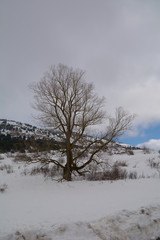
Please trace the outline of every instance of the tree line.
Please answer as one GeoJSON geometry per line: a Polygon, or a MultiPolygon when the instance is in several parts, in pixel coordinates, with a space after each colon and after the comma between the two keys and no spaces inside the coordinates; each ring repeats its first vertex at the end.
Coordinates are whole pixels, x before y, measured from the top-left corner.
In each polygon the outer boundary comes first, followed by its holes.
{"type": "Polygon", "coordinates": [[[9,134],[5,135],[4,134],[0,134],[0,153],[11,152],[20,152],[22,153],[26,151],[33,152],[38,151],[42,151],[57,150],[63,147],[64,143],[62,142],[57,142],[53,139],[44,139],[46,138],[39,139],[35,139],[34,136],[28,137],[22,136],[14,137],[9,134]]]}

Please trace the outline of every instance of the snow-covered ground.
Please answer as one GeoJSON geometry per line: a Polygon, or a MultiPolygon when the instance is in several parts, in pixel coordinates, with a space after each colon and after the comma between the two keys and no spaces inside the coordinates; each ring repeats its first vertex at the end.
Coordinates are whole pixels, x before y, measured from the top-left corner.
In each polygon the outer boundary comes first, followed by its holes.
{"type": "Polygon", "coordinates": [[[106,158],[109,163],[114,162],[125,162],[124,167],[128,172],[137,172],[137,179],[132,179],[113,181],[84,181],[62,182],[57,182],[50,179],[44,179],[42,175],[30,176],[25,176],[21,174],[24,168],[24,163],[15,163],[12,157],[8,157],[4,154],[1,154],[0,166],[10,165],[14,168],[9,175],[5,169],[0,170],[0,185],[4,184],[8,185],[6,191],[0,193],[0,240],[19,240],[23,239],[28,240],[53,240],[72,240],[76,239],[81,240],[94,240],[98,239],[107,240],[144,240],[157,239],[160,235],[160,181],[159,170],[160,154],[153,152],[149,154],[145,154],[141,151],[136,150],[133,155],[122,154],[109,156],[104,153],[103,160],[106,158]]]}

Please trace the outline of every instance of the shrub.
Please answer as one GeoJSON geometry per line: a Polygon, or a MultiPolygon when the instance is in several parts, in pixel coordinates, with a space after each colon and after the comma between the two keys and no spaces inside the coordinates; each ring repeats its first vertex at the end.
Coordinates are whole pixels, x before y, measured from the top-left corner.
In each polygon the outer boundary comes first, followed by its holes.
{"type": "Polygon", "coordinates": [[[4,160],[4,158],[1,154],[0,156],[0,160],[4,160]]]}
{"type": "MultiPolygon", "coordinates": [[[[60,170],[62,169],[60,169],[56,166],[55,165],[51,167],[47,166],[41,167],[43,166],[39,166],[32,168],[30,172],[28,173],[32,176],[37,175],[37,174],[41,174],[45,177],[49,177],[52,178],[60,174],[60,170]]],[[[27,175],[27,171],[24,171],[23,174],[26,175],[27,175]]]]}
{"type": "Polygon", "coordinates": [[[127,150],[127,154],[130,155],[134,155],[134,152],[131,150],[127,150]]]}
{"type": "Polygon", "coordinates": [[[0,169],[1,171],[5,170],[8,174],[13,173],[13,167],[10,165],[5,164],[1,166],[0,165],[0,169]]]}
{"type": "Polygon", "coordinates": [[[17,153],[17,154],[14,159],[14,162],[26,162],[30,160],[30,157],[26,155],[28,154],[23,153],[17,153]]]}
{"type": "Polygon", "coordinates": [[[7,188],[7,184],[3,184],[1,185],[0,186],[0,192],[3,193],[5,192],[7,188]]]}
{"type": "Polygon", "coordinates": [[[137,179],[137,172],[135,170],[134,172],[130,172],[128,175],[128,178],[131,179],[137,179]]]}
{"type": "Polygon", "coordinates": [[[127,167],[128,166],[126,162],[127,161],[116,161],[114,165],[114,166],[121,167],[127,167]]]}
{"type": "Polygon", "coordinates": [[[121,169],[121,168],[115,165],[109,170],[107,170],[103,172],[92,172],[92,173],[88,175],[87,180],[92,181],[109,180],[113,180],[126,179],[127,177],[127,171],[125,169],[121,169]]]}
{"type": "Polygon", "coordinates": [[[152,159],[148,159],[149,166],[152,168],[159,168],[160,166],[160,162],[155,161],[155,159],[153,157],[152,159]]]}
{"type": "Polygon", "coordinates": [[[143,149],[143,153],[146,154],[150,154],[150,149],[144,146],[143,149]]]}
{"type": "Polygon", "coordinates": [[[113,180],[126,179],[127,177],[127,171],[125,169],[121,169],[121,168],[115,165],[114,165],[112,169],[109,171],[104,172],[103,178],[105,178],[102,180],[113,180]]]}
{"type": "Polygon", "coordinates": [[[127,170],[122,168],[123,166],[127,166],[126,162],[124,161],[120,162],[115,162],[115,163],[110,169],[102,171],[98,171],[98,167],[96,167],[86,175],[86,179],[90,181],[94,181],[109,180],[113,181],[114,180],[131,179],[137,179],[137,172],[133,172],[127,173],[127,170]]]}

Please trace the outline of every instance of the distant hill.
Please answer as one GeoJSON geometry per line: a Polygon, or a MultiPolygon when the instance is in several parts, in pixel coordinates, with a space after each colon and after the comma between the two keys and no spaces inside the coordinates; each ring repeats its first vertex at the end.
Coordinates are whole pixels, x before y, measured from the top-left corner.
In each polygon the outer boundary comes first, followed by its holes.
{"type": "MultiPolygon", "coordinates": [[[[64,135],[57,131],[54,131],[50,129],[44,129],[36,127],[29,124],[23,123],[17,121],[4,119],[0,119],[0,153],[6,152],[10,152],[10,151],[14,152],[18,151],[21,152],[30,151],[28,152],[40,151],[57,150],[64,147],[65,139],[64,135]]],[[[126,149],[136,149],[136,148],[126,144],[122,143],[115,143],[113,142],[107,147],[108,151],[109,151],[117,153],[126,151],[126,149]]],[[[94,137],[84,136],[84,141],[90,141],[91,137],[92,139],[94,137]]]]}
{"type": "Polygon", "coordinates": [[[51,130],[38,128],[29,124],[18,122],[13,120],[1,119],[0,120],[0,152],[16,151],[20,151],[22,152],[26,150],[31,151],[41,151],[55,149],[59,149],[63,144],[65,140],[62,134],[59,133],[51,130]]]}
{"type": "Polygon", "coordinates": [[[37,139],[43,138],[47,138],[54,139],[57,141],[62,140],[62,134],[59,133],[51,130],[43,129],[37,127],[32,125],[15,121],[14,120],[0,119],[0,134],[4,134],[5,135],[9,134],[13,137],[21,136],[30,137],[34,136],[34,138],[39,138],[37,139]]]}

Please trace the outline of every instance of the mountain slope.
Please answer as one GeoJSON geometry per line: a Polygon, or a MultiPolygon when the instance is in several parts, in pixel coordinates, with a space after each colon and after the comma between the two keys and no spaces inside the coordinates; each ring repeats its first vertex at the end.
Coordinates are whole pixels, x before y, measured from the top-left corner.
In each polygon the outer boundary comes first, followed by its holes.
{"type": "Polygon", "coordinates": [[[29,137],[34,136],[34,138],[39,138],[37,139],[46,138],[53,138],[57,141],[61,141],[62,139],[62,135],[61,137],[60,133],[44,129],[39,128],[31,125],[30,124],[22,123],[17,121],[4,119],[0,119],[0,134],[4,134],[5,135],[9,134],[13,137],[17,137],[22,136],[29,137]]]}
{"type": "Polygon", "coordinates": [[[14,151],[18,151],[23,152],[26,150],[31,151],[41,151],[55,149],[59,149],[62,144],[64,141],[64,137],[58,132],[51,131],[46,129],[41,129],[31,125],[11,120],[4,119],[0,119],[0,152],[14,151]]]}
{"type": "MultiPolygon", "coordinates": [[[[41,151],[57,149],[62,148],[65,142],[65,138],[63,134],[57,131],[53,131],[52,129],[44,129],[33,126],[29,124],[23,123],[17,121],[4,119],[0,119],[0,152],[17,151],[19,151],[24,152],[25,150],[32,151],[41,151]]],[[[119,152],[125,152],[127,148],[128,149],[129,149],[133,148],[129,145],[118,143],[112,143],[112,150],[109,147],[108,151],[113,151],[113,144],[114,146],[114,153],[119,152]]],[[[88,141],[92,140],[93,137],[89,136],[84,136],[84,141],[88,141]]]]}

